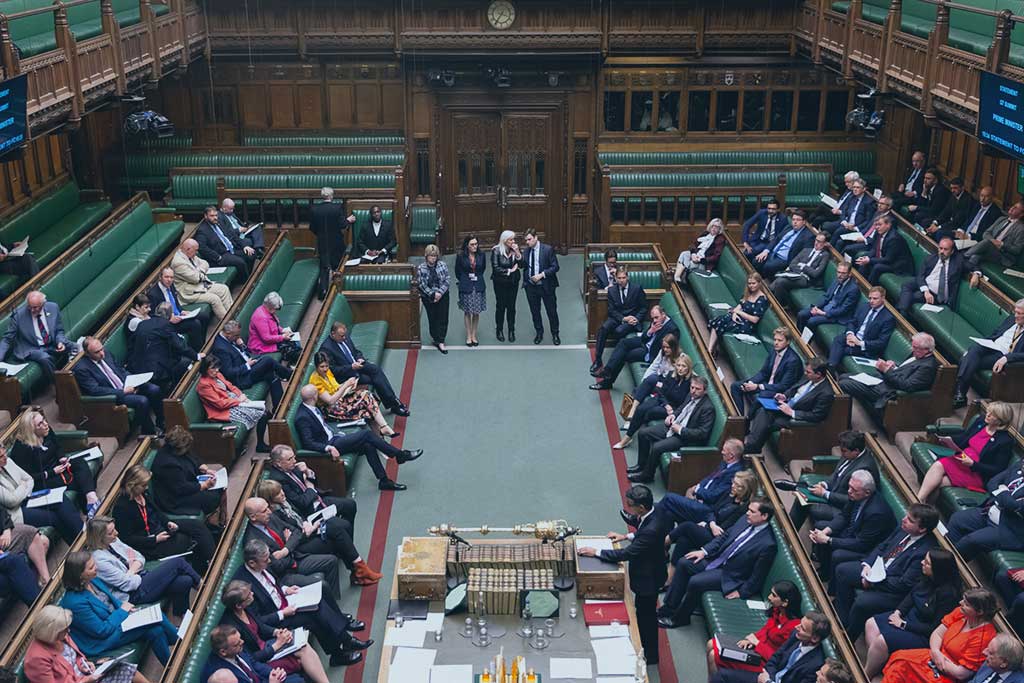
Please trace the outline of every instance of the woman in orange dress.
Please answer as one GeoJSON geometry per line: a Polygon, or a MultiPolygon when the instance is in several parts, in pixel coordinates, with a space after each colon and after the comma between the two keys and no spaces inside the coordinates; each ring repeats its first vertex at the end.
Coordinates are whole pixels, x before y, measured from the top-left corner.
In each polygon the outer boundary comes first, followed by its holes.
{"type": "Polygon", "coordinates": [[[933,631],[929,641],[930,648],[903,650],[893,653],[883,671],[883,683],[951,683],[969,680],[985,660],[984,649],[996,634],[992,621],[997,609],[996,597],[984,587],[967,590],[959,606],[943,618],[939,626],[933,631]]]}

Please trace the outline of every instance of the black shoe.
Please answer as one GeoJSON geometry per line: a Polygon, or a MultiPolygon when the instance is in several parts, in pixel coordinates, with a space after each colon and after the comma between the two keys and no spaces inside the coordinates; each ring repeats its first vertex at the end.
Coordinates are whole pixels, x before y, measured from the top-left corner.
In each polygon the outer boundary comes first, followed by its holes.
{"type": "Polygon", "coordinates": [[[588,386],[590,389],[597,391],[610,390],[611,385],[605,382],[599,382],[588,386]]]}
{"type": "MultiPolygon", "coordinates": [[[[365,622],[359,620],[351,619],[346,629],[347,631],[352,632],[357,632],[365,630],[366,626],[365,622]]],[[[363,648],[355,648],[358,649],[365,649],[363,648]]]]}
{"type": "Polygon", "coordinates": [[[410,417],[410,412],[407,406],[400,402],[393,406],[390,410],[391,414],[405,417],[410,417]]]}
{"type": "Polygon", "coordinates": [[[511,329],[510,328],[508,336],[508,340],[510,343],[516,341],[515,330],[511,329]]]}
{"type": "Polygon", "coordinates": [[[505,341],[505,337],[503,332],[500,328],[496,330],[496,339],[499,341],[503,342],[505,341]]]}
{"type": "Polygon", "coordinates": [[[589,371],[591,375],[596,377],[602,375],[601,371],[603,367],[603,365],[600,360],[595,360],[590,367],[589,371]]]}
{"type": "Polygon", "coordinates": [[[258,442],[255,449],[255,453],[268,453],[272,450],[268,444],[262,442],[258,442]]]}
{"type": "Polygon", "coordinates": [[[414,450],[403,450],[396,458],[396,463],[401,464],[418,459],[423,453],[423,449],[418,449],[414,450]]]}
{"type": "Polygon", "coordinates": [[[330,656],[329,665],[332,667],[347,666],[355,664],[363,660],[363,655],[361,652],[351,651],[343,651],[330,656]]]}
{"type": "Polygon", "coordinates": [[[790,480],[778,479],[773,482],[775,486],[778,490],[785,491],[795,491],[797,488],[797,483],[790,480]]]}
{"type": "Polygon", "coordinates": [[[345,649],[355,651],[364,650],[370,647],[375,641],[371,639],[361,640],[353,636],[345,649]]]}
{"type": "Polygon", "coordinates": [[[658,617],[658,625],[660,628],[671,629],[677,628],[680,624],[676,623],[673,619],[666,617],[658,617]]]}
{"type": "Polygon", "coordinates": [[[386,478],[378,481],[378,489],[382,491],[403,491],[408,488],[406,485],[398,483],[386,478]]]}
{"type": "Polygon", "coordinates": [[[953,409],[958,409],[966,406],[967,402],[966,396],[962,392],[957,392],[953,398],[953,409]]]}
{"type": "Polygon", "coordinates": [[[535,345],[539,345],[542,341],[543,339],[543,335],[542,333],[538,333],[534,338],[533,342],[535,345]]]}
{"type": "Polygon", "coordinates": [[[553,343],[556,347],[557,346],[561,344],[560,336],[556,333],[553,333],[552,338],[553,343]]]}
{"type": "Polygon", "coordinates": [[[439,343],[435,343],[434,345],[438,350],[441,354],[446,355],[448,354],[448,349],[446,348],[441,348],[441,346],[439,343]]]}
{"type": "Polygon", "coordinates": [[[637,527],[639,523],[639,520],[637,516],[627,512],[624,510],[620,510],[620,516],[625,523],[629,526],[637,527]]]}
{"type": "Polygon", "coordinates": [[[654,481],[654,477],[646,474],[642,472],[627,475],[627,479],[631,482],[636,483],[650,483],[654,481]]]}
{"type": "Polygon", "coordinates": [[[598,378],[606,377],[605,369],[602,365],[595,370],[592,365],[590,372],[591,376],[598,378]]]}
{"type": "Polygon", "coordinates": [[[322,290],[317,291],[317,296],[318,300],[323,301],[326,297],[326,291],[322,290]]]}
{"type": "Polygon", "coordinates": [[[643,471],[643,467],[639,465],[628,466],[626,470],[627,474],[635,474],[643,471]]]}
{"type": "Polygon", "coordinates": [[[663,594],[667,592],[670,588],[670,584],[663,584],[659,589],[659,594],[663,594]]]}

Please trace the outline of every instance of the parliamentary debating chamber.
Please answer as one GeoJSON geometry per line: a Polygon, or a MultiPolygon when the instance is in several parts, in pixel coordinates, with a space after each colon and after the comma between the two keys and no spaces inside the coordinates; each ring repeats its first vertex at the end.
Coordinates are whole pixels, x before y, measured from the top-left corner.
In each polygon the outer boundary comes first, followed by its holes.
{"type": "Polygon", "coordinates": [[[869,683],[1024,683],[1024,7],[1001,0],[0,0],[0,683],[869,683]]]}

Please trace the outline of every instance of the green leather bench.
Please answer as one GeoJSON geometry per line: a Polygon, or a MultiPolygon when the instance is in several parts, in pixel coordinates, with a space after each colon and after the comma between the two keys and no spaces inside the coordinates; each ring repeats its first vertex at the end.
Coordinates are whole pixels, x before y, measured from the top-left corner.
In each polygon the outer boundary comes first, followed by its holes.
{"type": "Polygon", "coordinates": [[[410,233],[410,243],[414,245],[429,245],[435,242],[438,231],[438,218],[436,206],[432,205],[425,206],[412,206],[409,229],[410,233]]]}
{"type": "MultiPolygon", "coordinates": [[[[105,200],[99,201],[81,202],[80,189],[74,181],[70,181],[34,202],[22,211],[5,221],[0,229],[0,240],[8,246],[29,236],[31,251],[41,266],[45,266],[74,245],[79,239],[102,221],[111,211],[111,203],[105,200]]],[[[6,297],[17,288],[18,282],[13,275],[0,275],[0,298],[6,297]]]]}
{"type": "MultiPolygon", "coordinates": [[[[638,249],[630,250],[616,249],[617,257],[617,262],[628,262],[632,261],[649,262],[659,260],[653,250],[638,249]]],[[[604,250],[599,251],[591,251],[587,253],[587,262],[591,265],[604,262],[604,250]]]]}
{"type": "MultiPolygon", "coordinates": [[[[46,12],[10,21],[11,39],[23,59],[57,49],[55,22],[55,12],[46,12]]],[[[69,27],[76,42],[99,36],[103,31],[100,13],[100,0],[67,9],[69,27]]],[[[121,29],[141,23],[139,0],[112,0],[114,15],[121,29]]],[[[28,10],[54,6],[52,0],[6,0],[2,12],[9,15],[28,10]]],[[[171,12],[168,5],[154,2],[151,6],[156,16],[162,16],[171,12]]]]}
{"type": "Polygon", "coordinates": [[[359,272],[358,268],[353,269],[346,269],[343,288],[345,292],[364,291],[395,291],[408,292],[411,287],[412,273],[378,273],[370,274],[359,272]]]}
{"type": "MultiPolygon", "coordinates": [[[[993,286],[1013,300],[1017,300],[1024,297],[1024,278],[1007,274],[1003,271],[1008,268],[1000,264],[989,262],[983,262],[981,266],[982,272],[993,286]]],[[[1008,269],[1024,272],[1024,254],[1008,269]]]]}
{"type": "MultiPolygon", "coordinates": [[[[775,187],[778,183],[778,172],[768,171],[737,172],[731,171],[711,171],[702,173],[646,171],[642,172],[613,172],[611,174],[611,186],[613,194],[616,189],[640,187],[650,188],[729,187],[775,187]]],[[[829,193],[830,179],[827,172],[813,171],[793,171],[786,174],[786,201],[788,205],[814,206],[820,201],[819,192],[829,193]]],[[[654,197],[649,197],[646,201],[653,202],[659,201],[654,197]]],[[[639,197],[632,197],[631,200],[641,201],[639,197]]]]}
{"type": "MultiPolygon", "coordinates": [[[[284,188],[314,190],[327,186],[337,189],[354,188],[370,188],[379,189],[394,188],[396,176],[392,173],[332,173],[301,175],[272,174],[230,175],[224,176],[226,188],[255,189],[275,189],[284,188]]],[[[171,189],[174,207],[184,211],[201,211],[206,207],[217,203],[217,174],[182,174],[172,176],[171,189]]],[[[280,200],[282,205],[291,206],[294,200],[280,200]]],[[[236,204],[242,209],[247,202],[243,200],[237,200],[236,204]]],[[[258,206],[258,202],[252,202],[253,206],[258,206]]]]}
{"type": "MultiPolygon", "coordinates": [[[[140,280],[149,274],[182,237],[184,226],[182,221],[154,222],[155,214],[168,211],[164,209],[154,209],[143,200],[112,227],[96,239],[91,248],[81,253],[39,287],[47,299],[59,305],[67,338],[75,340],[96,330],[117,307],[140,280]]],[[[43,380],[43,374],[36,363],[28,363],[27,367],[17,374],[24,400],[29,401],[43,380]]]]}
{"type": "Polygon", "coordinates": [[[309,134],[297,135],[254,133],[243,134],[242,145],[250,147],[284,147],[288,146],[309,147],[347,147],[370,146],[400,146],[405,144],[405,138],[401,135],[353,134],[309,134]]]}
{"type": "MultiPolygon", "coordinates": [[[[921,38],[927,38],[935,23],[936,17],[935,7],[919,0],[902,0],[901,30],[921,38]]],[[[861,17],[865,20],[877,24],[883,24],[888,15],[889,3],[885,0],[863,0],[861,17]]],[[[838,0],[831,3],[832,10],[845,14],[849,11],[849,0],[838,0]]]]}

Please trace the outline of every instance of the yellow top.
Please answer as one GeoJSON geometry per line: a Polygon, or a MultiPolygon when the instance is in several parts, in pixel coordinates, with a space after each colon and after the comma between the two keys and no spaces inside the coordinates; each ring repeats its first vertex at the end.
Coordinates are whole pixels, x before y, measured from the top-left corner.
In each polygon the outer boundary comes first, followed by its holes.
{"type": "Polygon", "coordinates": [[[340,384],[336,380],[332,372],[328,370],[326,377],[322,376],[318,371],[314,370],[309,379],[309,383],[317,388],[318,393],[325,393],[332,395],[340,389],[340,384]]]}

